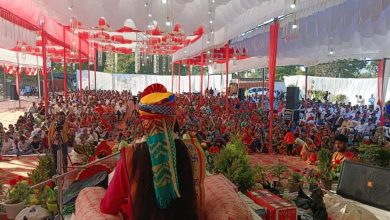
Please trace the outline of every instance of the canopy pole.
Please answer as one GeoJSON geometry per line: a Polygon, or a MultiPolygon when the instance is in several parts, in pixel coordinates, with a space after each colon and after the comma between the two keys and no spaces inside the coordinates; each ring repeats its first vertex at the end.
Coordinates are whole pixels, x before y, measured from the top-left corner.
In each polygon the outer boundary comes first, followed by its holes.
{"type": "Polygon", "coordinates": [[[264,94],[265,82],[265,66],[262,70],[262,97],[261,101],[262,109],[264,110],[265,103],[264,100],[265,98],[264,94]]]}
{"type": "Polygon", "coordinates": [[[225,94],[226,92],[225,97],[225,106],[227,115],[228,117],[229,107],[229,99],[228,101],[229,93],[229,89],[228,87],[229,83],[228,79],[229,63],[229,44],[227,44],[226,47],[225,55],[226,69],[226,83],[225,94]]]}
{"type": "Polygon", "coordinates": [[[307,108],[307,101],[308,87],[307,89],[308,85],[308,67],[305,67],[305,97],[304,95],[305,99],[305,116],[306,118],[307,108]]]}
{"type": "Polygon", "coordinates": [[[192,97],[191,82],[191,66],[188,64],[187,68],[188,70],[189,85],[189,93],[190,101],[192,101],[192,97]]]}
{"type": "Polygon", "coordinates": [[[274,91],[275,77],[276,63],[277,53],[278,37],[279,23],[277,19],[275,18],[273,23],[270,28],[270,32],[269,59],[269,91],[269,104],[270,108],[269,113],[269,129],[268,150],[269,154],[273,153],[272,143],[273,137],[273,133],[274,103],[274,91]]]}
{"type": "Polygon", "coordinates": [[[174,89],[174,62],[172,61],[171,65],[172,79],[171,88],[171,92],[174,93],[173,91],[174,89]]]}
{"type": "Polygon", "coordinates": [[[18,107],[20,110],[21,106],[21,100],[19,88],[19,79],[20,79],[19,77],[21,73],[20,69],[19,58],[19,52],[17,52],[17,68],[15,77],[16,87],[16,92],[18,96],[18,107]]]}
{"type": "Polygon", "coordinates": [[[5,100],[7,96],[6,91],[6,74],[4,68],[3,69],[3,96],[5,100]]]}
{"type": "Polygon", "coordinates": [[[90,91],[90,64],[89,53],[88,55],[88,69],[87,67],[88,71],[88,91],[90,91]]]}
{"type": "Polygon", "coordinates": [[[378,101],[380,109],[380,127],[382,127],[384,126],[383,109],[383,95],[384,91],[383,90],[383,86],[384,82],[385,74],[386,59],[385,58],[379,62],[378,69],[378,101]]]}
{"type": "Polygon", "coordinates": [[[180,86],[181,76],[181,64],[179,61],[178,66],[178,94],[180,94],[181,90],[180,86]]]}
{"type": "MultiPolygon", "coordinates": [[[[64,87],[64,95],[66,101],[68,96],[67,89],[68,91],[67,86],[67,71],[66,54],[66,48],[64,44],[63,51],[64,49],[63,55],[64,63],[63,61],[64,79],[63,85],[64,87]]],[[[63,40],[65,43],[65,25],[63,28],[63,40]]]]}
{"type": "Polygon", "coordinates": [[[44,88],[43,87],[44,91],[45,107],[45,116],[47,119],[49,106],[48,91],[48,83],[47,66],[46,47],[46,34],[44,30],[44,26],[45,24],[43,21],[41,26],[42,48],[42,56],[43,64],[44,88]]]}
{"type": "Polygon", "coordinates": [[[40,78],[40,72],[41,72],[39,68],[38,70],[38,56],[36,56],[37,66],[37,73],[38,77],[37,75],[38,81],[38,100],[41,101],[41,93],[40,78]]]}
{"type": "Polygon", "coordinates": [[[81,53],[81,39],[79,36],[79,52],[78,50],[79,54],[79,71],[80,87],[79,85],[80,89],[79,93],[80,99],[80,103],[82,102],[83,98],[83,94],[82,79],[82,68],[81,53]]]}
{"type": "Polygon", "coordinates": [[[204,55],[202,52],[201,57],[200,72],[201,76],[200,87],[200,104],[202,107],[203,103],[203,85],[204,69],[204,55]]]}
{"type": "Polygon", "coordinates": [[[97,68],[96,61],[96,51],[94,46],[94,88],[96,93],[96,90],[97,86],[96,81],[96,66],[97,68]]]}

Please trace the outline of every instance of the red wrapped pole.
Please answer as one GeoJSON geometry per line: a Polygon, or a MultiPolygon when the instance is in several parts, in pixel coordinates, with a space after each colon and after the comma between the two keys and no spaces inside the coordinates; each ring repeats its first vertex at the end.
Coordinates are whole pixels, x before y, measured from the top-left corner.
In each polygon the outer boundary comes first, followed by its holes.
{"type": "Polygon", "coordinates": [[[229,83],[228,79],[229,65],[229,46],[227,43],[226,48],[225,55],[226,71],[226,83],[225,94],[226,92],[225,97],[225,106],[226,110],[225,108],[227,115],[229,111],[229,98],[228,100],[229,93],[229,89],[228,87],[229,83]]]}
{"type": "MultiPolygon", "coordinates": [[[[64,88],[64,96],[66,101],[67,99],[67,70],[66,53],[66,48],[64,45],[63,51],[64,49],[63,56],[63,60],[64,58],[63,64],[64,68],[63,66],[64,72],[64,80],[63,84],[64,88]]],[[[63,28],[63,41],[65,42],[66,38],[65,40],[65,25],[63,28]]]]}
{"type": "Polygon", "coordinates": [[[270,35],[269,56],[269,104],[270,108],[269,115],[269,140],[268,138],[269,147],[268,145],[269,154],[273,154],[272,143],[273,126],[274,110],[274,87],[275,81],[276,63],[277,53],[278,37],[279,23],[276,18],[273,23],[270,27],[270,35]]]}
{"type": "Polygon", "coordinates": [[[191,83],[191,68],[189,64],[188,67],[187,66],[188,70],[189,85],[189,92],[190,100],[192,100],[192,96],[191,83]]]}
{"type": "Polygon", "coordinates": [[[89,57],[89,53],[88,56],[88,68],[87,66],[88,74],[88,91],[90,91],[90,64],[89,60],[90,62],[89,57]]]}
{"type": "Polygon", "coordinates": [[[44,85],[44,91],[45,109],[45,115],[47,118],[48,114],[49,101],[48,96],[48,82],[47,65],[46,46],[46,34],[44,30],[44,26],[45,24],[43,21],[41,27],[42,28],[41,32],[42,42],[42,53],[43,67],[44,85]]]}
{"type": "Polygon", "coordinates": [[[179,95],[181,91],[180,88],[181,90],[180,86],[180,82],[181,78],[180,80],[181,74],[181,65],[179,62],[178,69],[178,93],[179,95]]]}
{"type": "Polygon", "coordinates": [[[79,52],[78,50],[79,54],[79,71],[80,87],[79,85],[80,89],[79,94],[80,98],[80,102],[82,102],[83,96],[82,78],[82,68],[81,53],[81,39],[79,36],[79,52]]]}
{"type": "Polygon", "coordinates": [[[383,109],[383,102],[382,98],[383,94],[383,84],[384,80],[385,68],[386,60],[384,59],[380,61],[379,60],[378,69],[378,102],[380,109],[380,125],[381,127],[384,126],[383,109]]]}
{"type": "Polygon", "coordinates": [[[201,57],[200,72],[201,76],[200,87],[200,104],[202,107],[203,103],[203,85],[204,69],[204,55],[202,52],[201,57]]]}
{"type": "Polygon", "coordinates": [[[171,87],[171,91],[173,94],[174,86],[174,62],[172,62],[172,68],[171,66],[172,70],[172,80],[171,87]]]}
{"type": "Polygon", "coordinates": [[[96,52],[95,51],[96,51],[94,47],[94,88],[96,92],[97,85],[96,84],[96,66],[97,68],[96,61],[96,52]]]}

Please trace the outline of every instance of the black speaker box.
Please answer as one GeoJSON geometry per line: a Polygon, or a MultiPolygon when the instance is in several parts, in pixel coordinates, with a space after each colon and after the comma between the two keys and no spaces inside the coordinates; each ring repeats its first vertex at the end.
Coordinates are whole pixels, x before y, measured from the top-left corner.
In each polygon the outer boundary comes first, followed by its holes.
{"type": "Polygon", "coordinates": [[[240,101],[241,99],[241,101],[245,99],[245,89],[241,88],[238,90],[238,97],[240,101]]]}
{"type": "Polygon", "coordinates": [[[337,194],[342,195],[343,197],[355,200],[359,202],[390,211],[390,169],[383,168],[371,166],[364,164],[359,163],[345,160],[343,163],[339,181],[337,189],[337,194]]]}
{"type": "Polygon", "coordinates": [[[287,87],[286,105],[286,109],[294,109],[292,110],[298,109],[299,105],[299,87],[287,87]]]}
{"type": "Polygon", "coordinates": [[[13,100],[19,100],[19,96],[18,92],[16,88],[16,85],[15,84],[11,84],[10,87],[10,99],[13,100]]]}
{"type": "Polygon", "coordinates": [[[284,114],[284,120],[289,121],[299,122],[299,111],[290,109],[285,109],[284,114]]]}
{"type": "Polygon", "coordinates": [[[10,85],[14,82],[7,80],[6,83],[5,88],[5,92],[6,96],[5,94],[6,97],[10,97],[11,92],[10,87],[10,85]]]}
{"type": "Polygon", "coordinates": [[[40,96],[43,97],[44,95],[44,86],[42,85],[44,85],[42,80],[41,82],[40,80],[40,96]]]}

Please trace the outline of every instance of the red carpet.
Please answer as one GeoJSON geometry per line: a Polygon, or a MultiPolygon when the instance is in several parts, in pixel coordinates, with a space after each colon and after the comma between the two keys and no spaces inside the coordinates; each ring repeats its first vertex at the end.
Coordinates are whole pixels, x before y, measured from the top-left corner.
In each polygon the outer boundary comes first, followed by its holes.
{"type": "Polygon", "coordinates": [[[254,155],[250,155],[252,163],[255,165],[255,164],[259,164],[261,166],[266,167],[274,165],[278,163],[278,161],[283,164],[287,166],[289,169],[294,170],[298,170],[302,171],[306,168],[310,168],[313,169],[317,167],[313,165],[309,165],[299,157],[297,156],[276,155],[260,154],[252,154],[254,155]]]}

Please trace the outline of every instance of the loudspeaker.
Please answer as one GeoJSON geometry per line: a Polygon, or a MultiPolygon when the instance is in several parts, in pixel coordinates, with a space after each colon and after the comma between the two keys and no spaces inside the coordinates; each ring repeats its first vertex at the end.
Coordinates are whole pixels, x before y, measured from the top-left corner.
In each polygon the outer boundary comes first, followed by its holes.
{"type": "Polygon", "coordinates": [[[286,105],[286,109],[292,109],[294,110],[298,108],[299,106],[299,87],[287,87],[286,105]]]}
{"type": "Polygon", "coordinates": [[[11,84],[10,87],[10,99],[13,100],[19,100],[19,95],[15,84],[11,84]]]}
{"type": "Polygon", "coordinates": [[[6,94],[5,92],[6,96],[5,94],[6,97],[10,97],[11,92],[10,87],[10,86],[12,83],[12,81],[7,80],[6,83],[5,88],[5,90],[6,94]]]}
{"type": "Polygon", "coordinates": [[[240,101],[245,100],[245,89],[241,88],[238,90],[238,96],[239,100],[242,100],[240,101]]]}
{"type": "Polygon", "coordinates": [[[338,185],[337,190],[337,194],[341,195],[344,197],[348,198],[367,204],[390,211],[390,169],[383,168],[371,166],[346,160],[343,163],[338,185]]]}
{"type": "Polygon", "coordinates": [[[43,84],[44,86],[43,81],[40,81],[40,96],[43,97],[44,95],[44,89],[43,84]]]}

